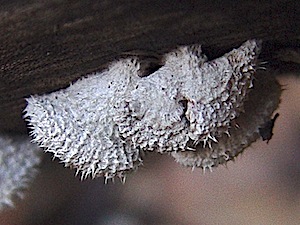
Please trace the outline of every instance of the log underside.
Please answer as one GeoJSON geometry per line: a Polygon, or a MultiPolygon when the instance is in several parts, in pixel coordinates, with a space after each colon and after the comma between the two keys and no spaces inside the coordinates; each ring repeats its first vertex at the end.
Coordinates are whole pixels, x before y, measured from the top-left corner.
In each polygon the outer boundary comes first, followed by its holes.
{"type": "Polygon", "coordinates": [[[99,1],[88,0],[82,1],[51,0],[37,1],[28,1],[14,0],[1,3],[0,18],[0,111],[0,131],[26,132],[26,126],[22,118],[22,112],[26,103],[23,98],[33,94],[47,93],[65,87],[82,76],[103,69],[108,63],[121,55],[136,54],[148,58],[153,56],[159,60],[158,56],[178,46],[196,43],[202,44],[204,53],[211,59],[219,56],[239,45],[246,40],[255,38],[263,40],[263,49],[260,60],[269,62],[266,67],[271,73],[300,72],[300,4],[296,1],[289,1],[279,0],[258,2],[254,1],[205,1],[144,0],[120,1],[105,0],[99,1]]]}

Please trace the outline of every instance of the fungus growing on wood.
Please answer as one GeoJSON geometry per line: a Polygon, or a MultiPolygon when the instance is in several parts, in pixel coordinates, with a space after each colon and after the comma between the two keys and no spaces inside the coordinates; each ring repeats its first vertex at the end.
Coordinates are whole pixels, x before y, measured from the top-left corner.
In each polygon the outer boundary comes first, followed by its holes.
{"type": "Polygon", "coordinates": [[[108,69],[99,73],[93,74],[76,82],[69,87],[49,94],[32,96],[27,99],[28,104],[25,110],[25,117],[31,130],[33,141],[59,159],[67,166],[75,168],[82,178],[103,176],[107,179],[117,177],[123,179],[127,173],[134,170],[142,163],[144,152],[153,151],[160,153],[169,153],[180,163],[187,166],[209,168],[226,162],[232,159],[259,137],[258,128],[268,120],[278,105],[281,90],[274,78],[267,78],[271,93],[264,96],[258,93],[264,89],[256,90],[256,84],[262,81],[257,74],[257,82],[253,82],[257,64],[257,59],[260,52],[260,41],[250,40],[244,43],[238,48],[214,60],[207,61],[207,57],[203,54],[200,45],[182,46],[164,56],[164,64],[157,70],[147,76],[138,76],[141,65],[138,58],[132,57],[112,62],[108,69]],[[250,93],[254,89],[254,98],[250,93]]]}

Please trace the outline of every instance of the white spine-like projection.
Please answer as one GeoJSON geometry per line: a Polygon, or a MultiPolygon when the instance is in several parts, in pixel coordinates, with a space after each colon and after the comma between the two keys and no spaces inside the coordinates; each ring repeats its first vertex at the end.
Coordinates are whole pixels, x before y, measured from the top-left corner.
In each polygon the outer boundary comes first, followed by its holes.
{"type": "Polygon", "coordinates": [[[38,146],[31,143],[29,137],[26,135],[5,135],[1,134],[0,137],[0,211],[7,206],[13,206],[13,199],[16,197],[23,197],[23,193],[22,190],[27,187],[28,183],[33,179],[37,171],[35,167],[40,163],[40,159],[39,154],[40,150],[38,146]]]}
{"type": "Polygon", "coordinates": [[[33,141],[37,143],[47,151],[51,152],[66,165],[76,169],[84,178],[88,176],[96,177],[101,176],[108,178],[118,177],[123,178],[127,172],[134,170],[142,163],[143,153],[147,151],[155,151],[161,153],[170,153],[177,161],[186,166],[208,168],[225,162],[233,158],[259,137],[258,130],[260,126],[270,119],[279,102],[280,88],[274,79],[258,79],[257,83],[267,83],[260,80],[268,80],[267,84],[270,88],[270,92],[265,93],[263,97],[258,94],[252,96],[249,92],[253,89],[259,91],[253,83],[257,61],[260,50],[260,43],[255,40],[250,40],[221,57],[207,62],[207,57],[201,52],[201,47],[196,45],[183,47],[165,55],[163,66],[148,76],[140,77],[139,72],[141,66],[138,58],[128,58],[113,62],[107,70],[79,80],[69,87],[63,90],[39,96],[33,96],[27,99],[28,104],[25,110],[25,116],[32,131],[33,141]]]}

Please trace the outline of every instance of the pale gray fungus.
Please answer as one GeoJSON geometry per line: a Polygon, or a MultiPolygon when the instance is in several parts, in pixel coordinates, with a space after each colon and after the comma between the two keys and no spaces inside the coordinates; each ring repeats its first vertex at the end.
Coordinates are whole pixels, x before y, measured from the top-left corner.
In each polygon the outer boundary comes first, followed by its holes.
{"type": "Polygon", "coordinates": [[[231,122],[231,126],[226,134],[222,134],[217,137],[218,142],[212,143],[210,147],[206,146],[197,145],[194,151],[190,151],[172,152],[171,154],[175,159],[176,161],[185,166],[188,166],[193,168],[198,167],[211,170],[213,166],[218,166],[219,164],[223,164],[233,159],[247,147],[260,137],[260,127],[270,120],[271,115],[278,106],[280,101],[281,88],[276,79],[268,74],[260,74],[255,82],[255,89],[249,93],[248,98],[244,106],[244,112],[241,113],[239,117],[235,119],[231,122]]]}
{"type": "Polygon", "coordinates": [[[27,187],[28,183],[35,177],[37,171],[36,166],[40,163],[40,159],[39,152],[42,152],[37,145],[31,143],[29,137],[26,135],[5,135],[1,134],[0,137],[0,203],[0,211],[7,206],[12,206],[14,205],[13,201],[15,197],[23,197],[23,189],[27,187]]]}
{"type": "Polygon", "coordinates": [[[108,179],[116,176],[123,179],[127,172],[134,170],[142,163],[143,153],[147,151],[155,151],[161,153],[173,153],[177,160],[183,162],[175,155],[190,152],[197,152],[199,148],[213,147],[215,142],[225,134],[231,132],[232,122],[236,120],[242,111],[249,92],[252,88],[257,58],[260,50],[260,41],[250,40],[221,57],[207,62],[207,57],[203,54],[199,45],[180,47],[176,50],[165,55],[164,60],[164,65],[151,74],[145,77],[139,77],[139,71],[141,66],[137,58],[129,58],[116,61],[112,63],[107,70],[79,80],[66,89],[40,96],[33,96],[27,99],[26,116],[33,140],[47,151],[51,152],[67,166],[77,169],[77,173],[81,173],[83,179],[91,174],[92,177],[103,176],[108,179]]]}

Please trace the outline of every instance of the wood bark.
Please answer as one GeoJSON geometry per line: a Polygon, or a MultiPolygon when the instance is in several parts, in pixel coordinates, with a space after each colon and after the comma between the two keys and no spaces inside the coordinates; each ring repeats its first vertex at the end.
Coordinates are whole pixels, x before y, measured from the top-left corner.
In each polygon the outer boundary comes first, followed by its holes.
{"type": "Polygon", "coordinates": [[[299,1],[278,0],[270,1],[254,1],[248,0],[240,1],[224,0],[213,1],[201,0],[197,1],[151,0],[134,0],[128,1],[114,0],[76,0],[72,1],[60,0],[28,1],[16,0],[1,2],[0,17],[0,131],[26,132],[26,127],[21,115],[26,103],[23,98],[30,95],[50,92],[67,86],[73,81],[86,74],[101,70],[110,62],[126,52],[134,52],[138,54],[154,56],[159,55],[180,45],[199,43],[203,45],[203,50],[210,59],[219,56],[233,48],[238,46],[246,40],[255,38],[263,40],[263,51],[261,55],[261,59],[268,62],[267,69],[271,71],[287,71],[294,70],[299,71],[300,59],[299,41],[300,37],[300,6],[299,1]]]}

